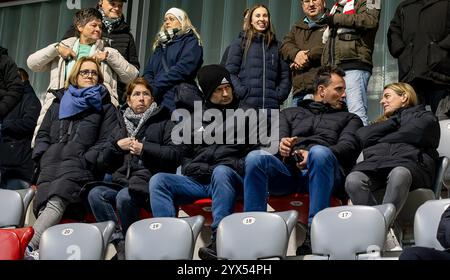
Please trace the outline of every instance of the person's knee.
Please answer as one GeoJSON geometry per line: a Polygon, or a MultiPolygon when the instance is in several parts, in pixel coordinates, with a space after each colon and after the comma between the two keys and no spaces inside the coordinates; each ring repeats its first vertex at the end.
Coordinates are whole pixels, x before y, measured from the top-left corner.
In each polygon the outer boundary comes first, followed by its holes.
{"type": "Polygon", "coordinates": [[[389,177],[392,178],[400,178],[405,181],[412,181],[412,177],[411,173],[407,168],[400,166],[398,167],[396,167],[390,172],[389,177]]]}
{"type": "Polygon", "coordinates": [[[247,156],[246,155],[245,162],[246,168],[252,168],[260,166],[263,162],[264,159],[268,156],[273,156],[269,153],[261,150],[258,150],[250,152],[247,156]]]}
{"type": "Polygon", "coordinates": [[[321,164],[331,161],[329,160],[333,160],[334,156],[332,152],[329,148],[324,146],[317,145],[312,147],[309,151],[308,158],[310,161],[314,161],[317,164],[321,164]]]}
{"type": "Polygon", "coordinates": [[[123,188],[123,189],[119,191],[116,197],[116,204],[119,209],[122,209],[124,205],[128,204],[131,199],[128,188],[123,188]]]}
{"type": "Polygon", "coordinates": [[[214,168],[211,179],[213,181],[219,181],[227,180],[232,176],[234,172],[233,169],[227,166],[223,165],[219,165],[214,168]]]}
{"type": "Polygon", "coordinates": [[[96,187],[92,189],[91,189],[88,194],[88,200],[90,204],[95,203],[101,199],[103,195],[103,191],[102,187],[96,187]]]}
{"type": "Polygon", "coordinates": [[[166,182],[167,174],[159,173],[151,177],[150,181],[149,182],[149,194],[161,192],[162,191],[166,191],[169,186],[170,188],[170,184],[166,184],[166,182]]]}
{"type": "Polygon", "coordinates": [[[356,172],[352,172],[346,177],[345,184],[345,191],[349,194],[351,194],[360,191],[362,188],[362,173],[358,171],[354,171],[356,172]]]}

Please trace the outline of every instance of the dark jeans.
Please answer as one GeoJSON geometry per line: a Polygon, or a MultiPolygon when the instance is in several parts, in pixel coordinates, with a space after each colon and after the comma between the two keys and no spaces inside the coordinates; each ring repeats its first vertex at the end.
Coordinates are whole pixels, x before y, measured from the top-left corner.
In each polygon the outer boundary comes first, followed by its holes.
{"type": "Polygon", "coordinates": [[[148,209],[148,196],[133,191],[128,188],[124,188],[118,191],[105,186],[98,186],[89,191],[88,200],[93,213],[97,221],[100,222],[111,220],[115,222],[117,226],[119,223],[114,207],[115,205],[117,208],[121,223],[123,235],[124,237],[129,226],[140,219],[139,212],[140,214],[140,208],[144,208],[148,209]]]}
{"type": "Polygon", "coordinates": [[[399,260],[450,260],[450,251],[448,250],[444,251],[440,251],[433,248],[421,247],[407,247],[409,248],[405,248],[399,258],[399,260]]]}

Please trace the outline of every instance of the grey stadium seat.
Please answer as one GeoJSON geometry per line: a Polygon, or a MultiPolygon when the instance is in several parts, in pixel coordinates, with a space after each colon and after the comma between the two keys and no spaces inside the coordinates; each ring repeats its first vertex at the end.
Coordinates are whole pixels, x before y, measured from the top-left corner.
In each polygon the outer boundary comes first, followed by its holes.
{"type": "Polygon", "coordinates": [[[0,189],[0,228],[16,227],[20,227],[23,225],[24,209],[23,201],[19,193],[15,191],[10,190],[0,189]]]}
{"type": "Polygon", "coordinates": [[[134,223],[128,229],[125,240],[125,256],[127,260],[187,260],[192,259],[196,240],[200,232],[204,222],[204,216],[195,216],[186,218],[174,218],[170,217],[145,219],[134,223]]]}
{"type": "Polygon", "coordinates": [[[298,213],[294,210],[269,213],[265,212],[255,212],[235,213],[226,217],[220,222],[217,232],[217,255],[219,259],[249,260],[264,259],[284,259],[286,256],[289,238],[292,230],[297,222],[298,213]]]}
{"type": "Polygon", "coordinates": [[[114,226],[114,222],[110,221],[96,224],[78,223],[59,224],[51,227],[43,233],[40,240],[39,255],[39,260],[103,260],[105,256],[105,251],[106,249],[104,239],[109,240],[114,226]]]}
{"type": "Polygon", "coordinates": [[[361,259],[363,255],[372,254],[378,258],[384,245],[386,237],[386,219],[380,211],[374,207],[357,205],[359,206],[344,206],[327,208],[317,213],[312,222],[311,227],[311,236],[312,254],[323,257],[320,259],[341,260],[352,260],[361,259]]]}
{"type": "Polygon", "coordinates": [[[434,248],[438,250],[442,250],[444,249],[436,238],[438,226],[442,215],[446,208],[450,206],[450,199],[445,199],[439,200],[428,201],[421,206],[419,208],[416,213],[414,223],[414,233],[415,245],[425,247],[434,248]]]}

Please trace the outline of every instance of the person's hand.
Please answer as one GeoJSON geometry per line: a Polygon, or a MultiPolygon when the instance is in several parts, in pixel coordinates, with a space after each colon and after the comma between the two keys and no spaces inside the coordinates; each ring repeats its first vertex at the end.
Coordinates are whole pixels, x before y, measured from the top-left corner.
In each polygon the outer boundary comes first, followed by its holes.
{"type": "Polygon", "coordinates": [[[308,151],[299,149],[301,150],[297,150],[294,152],[300,154],[303,159],[301,162],[297,162],[296,165],[298,169],[302,170],[306,168],[307,166],[307,161],[309,153],[308,151]]]}
{"type": "Polygon", "coordinates": [[[57,51],[60,56],[65,60],[69,60],[76,59],[77,56],[75,52],[70,48],[65,46],[61,43],[59,45],[58,43],[57,51]]]}
{"type": "Polygon", "coordinates": [[[282,138],[280,142],[279,149],[280,155],[283,157],[287,157],[291,156],[291,152],[292,148],[296,143],[297,141],[297,137],[291,137],[289,138],[282,138]]]}
{"type": "Polygon", "coordinates": [[[131,144],[130,151],[131,154],[136,155],[140,155],[142,151],[143,147],[143,144],[138,141],[139,140],[134,139],[131,144]]]}
{"type": "Polygon", "coordinates": [[[133,138],[127,137],[129,138],[124,138],[117,141],[117,145],[124,151],[130,151],[131,145],[132,147],[133,138]]]}
{"type": "Polygon", "coordinates": [[[98,51],[94,56],[94,57],[99,63],[106,60],[109,54],[109,52],[108,51],[102,52],[103,51],[98,51]]]}
{"type": "Polygon", "coordinates": [[[294,58],[294,63],[295,63],[297,67],[296,69],[300,69],[305,67],[309,61],[309,57],[308,56],[309,50],[302,50],[297,53],[295,59],[294,58]]]}

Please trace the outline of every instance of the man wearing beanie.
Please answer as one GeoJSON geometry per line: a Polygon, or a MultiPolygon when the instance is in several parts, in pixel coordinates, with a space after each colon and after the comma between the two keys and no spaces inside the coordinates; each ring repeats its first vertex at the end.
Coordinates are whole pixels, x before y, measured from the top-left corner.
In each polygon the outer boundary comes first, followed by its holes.
{"type": "MultiPolygon", "coordinates": [[[[216,252],[215,239],[217,227],[222,218],[234,212],[234,205],[238,195],[242,192],[243,183],[244,163],[245,156],[253,147],[247,144],[237,144],[236,137],[232,144],[222,144],[227,142],[225,130],[227,121],[225,111],[227,109],[236,109],[238,103],[234,95],[229,72],[222,65],[209,65],[201,68],[198,73],[198,80],[203,96],[204,109],[218,109],[224,120],[222,124],[217,124],[217,118],[210,121],[203,121],[200,127],[193,126],[193,138],[197,139],[200,133],[202,144],[191,144],[183,143],[184,156],[187,160],[182,164],[182,175],[160,173],[151,178],[149,186],[152,211],[154,217],[175,217],[178,211],[174,205],[180,205],[192,203],[196,200],[204,198],[211,198],[213,222],[211,226],[212,232],[212,242],[208,247],[200,248],[198,256],[202,259],[216,259],[216,252]],[[205,140],[211,133],[205,130],[213,121],[216,134],[218,130],[223,129],[223,137],[218,142],[216,137],[214,143],[205,140]]],[[[238,135],[235,129],[234,136],[238,135]]]]}

